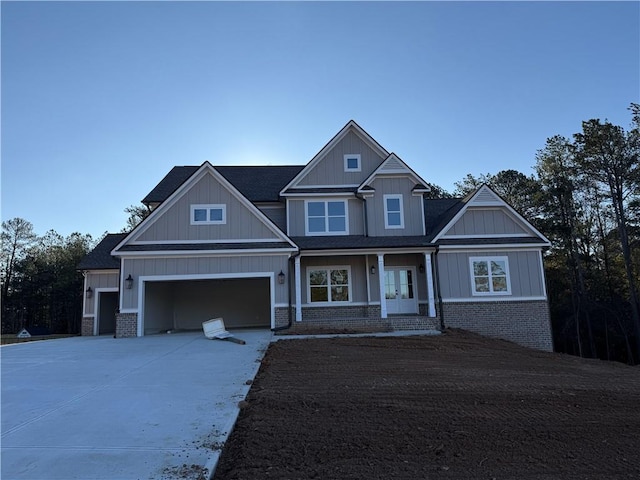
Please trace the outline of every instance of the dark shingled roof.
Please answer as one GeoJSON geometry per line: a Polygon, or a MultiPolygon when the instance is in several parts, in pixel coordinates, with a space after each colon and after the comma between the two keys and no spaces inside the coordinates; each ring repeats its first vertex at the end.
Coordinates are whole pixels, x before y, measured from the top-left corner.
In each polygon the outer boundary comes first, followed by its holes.
{"type": "Polygon", "coordinates": [[[286,191],[285,194],[305,194],[309,193],[313,194],[318,193],[356,193],[358,187],[321,187],[303,188],[299,188],[291,188],[286,191]]]}
{"type": "MultiPolygon", "coordinates": [[[[275,202],[279,200],[279,192],[305,167],[301,165],[285,165],[281,166],[213,166],[217,171],[247,198],[253,202],[275,202]]],[[[175,190],[200,168],[200,166],[175,166],[142,201],[146,204],[153,203],[160,203],[167,199],[175,190]]]]}
{"type": "Polygon", "coordinates": [[[107,234],[99,244],[81,260],[77,267],[78,270],[90,270],[113,269],[120,269],[120,261],[118,258],[111,256],[110,252],[124,239],[127,233],[118,233],[116,234],[107,234]]]}
{"type": "Polygon", "coordinates": [[[164,244],[153,244],[131,245],[126,245],[119,249],[118,252],[135,252],[158,251],[196,251],[219,250],[244,249],[293,248],[288,242],[281,242],[276,241],[272,242],[258,242],[204,243],[164,244]]]}
{"type": "Polygon", "coordinates": [[[424,205],[425,221],[427,238],[431,239],[461,210],[465,204],[464,200],[459,198],[445,198],[441,199],[424,199],[424,205]]]}
{"type": "Polygon", "coordinates": [[[480,238],[446,239],[440,239],[438,242],[439,245],[496,245],[503,244],[507,245],[514,244],[537,244],[546,245],[545,241],[538,237],[497,237],[493,238],[480,238]]]}
{"type": "Polygon", "coordinates": [[[347,249],[389,248],[398,247],[434,247],[425,236],[398,236],[376,237],[367,237],[360,235],[344,235],[342,236],[295,237],[290,238],[303,250],[347,249]]]}

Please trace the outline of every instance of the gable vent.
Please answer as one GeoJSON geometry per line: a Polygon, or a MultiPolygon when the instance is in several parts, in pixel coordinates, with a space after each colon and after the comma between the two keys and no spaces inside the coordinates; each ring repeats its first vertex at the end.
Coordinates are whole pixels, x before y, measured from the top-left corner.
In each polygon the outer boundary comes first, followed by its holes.
{"type": "Polygon", "coordinates": [[[478,205],[485,205],[489,204],[493,205],[502,203],[499,198],[488,189],[484,189],[479,192],[471,204],[478,205]]]}
{"type": "Polygon", "coordinates": [[[396,172],[400,170],[404,171],[405,169],[404,165],[398,160],[393,158],[388,160],[387,160],[384,165],[380,168],[379,172],[396,172]]]}

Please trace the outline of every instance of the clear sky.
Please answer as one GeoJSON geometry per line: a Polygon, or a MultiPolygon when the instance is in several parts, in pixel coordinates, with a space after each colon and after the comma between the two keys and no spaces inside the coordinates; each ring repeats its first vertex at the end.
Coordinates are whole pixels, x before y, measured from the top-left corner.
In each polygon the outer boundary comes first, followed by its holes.
{"type": "Polygon", "coordinates": [[[599,117],[628,128],[631,117],[627,107],[640,98],[640,2],[465,2],[353,3],[243,2],[1,2],[2,220],[21,216],[33,223],[38,235],[52,229],[65,236],[75,231],[99,237],[104,231],[119,232],[126,223],[125,208],[140,201],[174,165],[199,165],[207,159],[214,165],[305,164],[352,118],[386,148],[396,153],[426,180],[449,190],[468,173],[478,175],[512,168],[531,175],[536,153],[553,134],[569,136],[581,129],[581,121],[599,117]]]}

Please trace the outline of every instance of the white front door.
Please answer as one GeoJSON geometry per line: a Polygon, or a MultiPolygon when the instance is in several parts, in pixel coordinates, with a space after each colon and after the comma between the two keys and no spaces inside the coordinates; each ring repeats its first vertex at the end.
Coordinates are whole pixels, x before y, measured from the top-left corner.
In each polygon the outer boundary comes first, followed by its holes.
{"type": "Polygon", "coordinates": [[[414,268],[400,267],[385,267],[385,295],[388,314],[414,314],[418,313],[417,295],[415,284],[416,277],[414,268]]]}

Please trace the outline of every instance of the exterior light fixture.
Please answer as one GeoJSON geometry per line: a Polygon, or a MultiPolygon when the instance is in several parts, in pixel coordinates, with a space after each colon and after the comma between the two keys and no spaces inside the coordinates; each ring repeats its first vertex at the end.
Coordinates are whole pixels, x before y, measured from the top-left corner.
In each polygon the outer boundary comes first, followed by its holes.
{"type": "Polygon", "coordinates": [[[278,283],[280,284],[284,284],[285,282],[285,275],[283,271],[281,269],[281,272],[277,275],[278,279],[278,283]]]}
{"type": "Polygon", "coordinates": [[[420,273],[424,273],[425,272],[425,268],[423,264],[421,263],[419,266],[419,271],[420,273]]]}
{"type": "Polygon", "coordinates": [[[92,298],[93,294],[93,289],[89,286],[86,290],[86,296],[88,299],[92,298]]]}
{"type": "Polygon", "coordinates": [[[375,265],[371,265],[370,270],[371,275],[375,275],[376,273],[376,269],[375,265]]]}
{"type": "Polygon", "coordinates": [[[133,279],[130,273],[127,278],[125,280],[125,288],[128,289],[132,289],[133,283],[133,279]]]}

